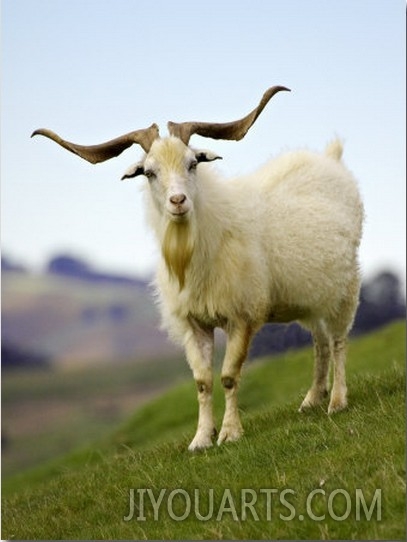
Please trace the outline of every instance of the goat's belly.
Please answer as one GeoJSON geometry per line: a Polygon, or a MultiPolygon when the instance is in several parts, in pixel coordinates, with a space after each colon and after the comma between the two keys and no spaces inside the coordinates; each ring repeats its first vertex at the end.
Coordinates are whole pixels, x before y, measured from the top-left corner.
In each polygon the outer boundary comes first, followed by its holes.
{"type": "Polygon", "coordinates": [[[267,321],[271,323],[286,323],[291,322],[297,320],[302,320],[307,319],[310,315],[311,311],[307,308],[295,305],[275,305],[269,312],[267,321]]]}
{"type": "Polygon", "coordinates": [[[226,317],[218,314],[212,316],[207,313],[202,314],[198,314],[190,312],[188,315],[188,319],[192,319],[196,322],[202,327],[215,328],[224,328],[227,326],[228,320],[226,317]]]}

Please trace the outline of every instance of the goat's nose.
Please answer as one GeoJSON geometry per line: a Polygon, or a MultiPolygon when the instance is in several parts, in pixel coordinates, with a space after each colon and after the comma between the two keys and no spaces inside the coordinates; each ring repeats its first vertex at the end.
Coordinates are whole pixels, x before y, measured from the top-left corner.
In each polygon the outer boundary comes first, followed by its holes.
{"type": "Polygon", "coordinates": [[[179,194],[175,194],[173,195],[169,198],[171,203],[176,204],[182,204],[184,203],[186,199],[186,195],[181,193],[179,194]]]}

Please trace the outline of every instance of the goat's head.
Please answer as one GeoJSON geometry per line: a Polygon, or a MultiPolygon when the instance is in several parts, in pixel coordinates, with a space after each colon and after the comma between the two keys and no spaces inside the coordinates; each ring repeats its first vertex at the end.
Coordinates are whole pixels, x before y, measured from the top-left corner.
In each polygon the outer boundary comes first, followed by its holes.
{"type": "Polygon", "coordinates": [[[149,151],[142,160],[129,168],[121,179],[126,179],[141,175],[147,177],[153,200],[159,211],[172,221],[179,222],[184,221],[193,209],[197,185],[195,181],[198,163],[212,161],[222,158],[211,151],[195,150],[186,145],[178,137],[172,136],[167,138],[157,138],[153,143],[149,151]]]}
{"type": "MultiPolygon", "coordinates": [[[[179,246],[177,252],[181,259],[181,252],[190,253],[193,246],[187,240],[185,225],[193,209],[194,201],[194,191],[198,189],[196,183],[190,181],[195,179],[197,166],[202,162],[210,162],[221,157],[209,151],[195,150],[189,146],[190,137],[194,134],[215,139],[234,140],[241,140],[253,124],[269,101],[277,92],[288,89],[282,86],[274,86],[267,90],[256,108],[243,118],[229,123],[186,122],[182,123],[167,122],[170,137],[160,138],[157,124],[152,124],[149,128],[134,131],[102,144],[89,146],[80,145],[64,140],[48,129],[35,130],[32,135],[42,135],[51,139],[66,149],[92,163],[102,162],[117,156],[134,144],[139,144],[145,152],[143,159],[129,168],[121,179],[127,179],[142,175],[148,178],[153,199],[159,211],[167,217],[172,225],[167,231],[170,232],[177,228],[176,236],[167,234],[167,243],[163,243],[163,254],[171,271],[170,256],[175,245],[174,238],[177,238],[180,245],[184,245],[183,252],[179,246]]],[[[173,270],[178,277],[181,287],[183,283],[183,274],[188,263],[188,257],[180,266],[181,271],[173,270]]]]}

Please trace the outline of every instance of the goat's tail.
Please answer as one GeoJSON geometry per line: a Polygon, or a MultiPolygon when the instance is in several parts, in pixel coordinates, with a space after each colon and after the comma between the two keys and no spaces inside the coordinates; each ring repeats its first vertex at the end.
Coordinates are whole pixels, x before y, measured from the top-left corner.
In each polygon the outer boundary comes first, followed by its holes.
{"type": "Polygon", "coordinates": [[[338,138],[335,139],[326,146],[325,152],[326,156],[327,156],[338,161],[340,161],[343,153],[343,145],[342,141],[338,138]]]}

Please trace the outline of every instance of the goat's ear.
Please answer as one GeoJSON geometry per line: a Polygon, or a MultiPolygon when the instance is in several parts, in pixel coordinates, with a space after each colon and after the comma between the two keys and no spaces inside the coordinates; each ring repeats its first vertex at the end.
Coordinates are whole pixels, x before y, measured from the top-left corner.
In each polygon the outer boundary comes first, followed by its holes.
{"type": "Polygon", "coordinates": [[[136,162],[138,163],[134,164],[127,169],[124,174],[121,178],[121,180],[130,179],[128,178],[133,178],[140,175],[144,175],[144,162],[136,162]]]}
{"type": "Polygon", "coordinates": [[[222,159],[222,157],[218,155],[211,151],[205,150],[199,150],[195,151],[195,156],[198,163],[203,162],[211,162],[218,159],[222,159]]]}

